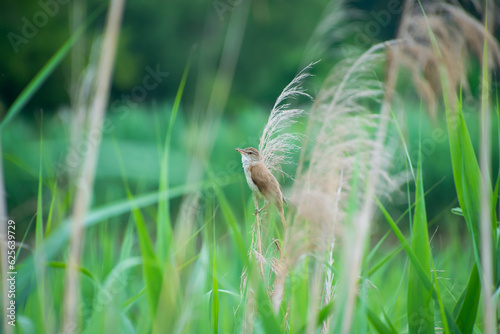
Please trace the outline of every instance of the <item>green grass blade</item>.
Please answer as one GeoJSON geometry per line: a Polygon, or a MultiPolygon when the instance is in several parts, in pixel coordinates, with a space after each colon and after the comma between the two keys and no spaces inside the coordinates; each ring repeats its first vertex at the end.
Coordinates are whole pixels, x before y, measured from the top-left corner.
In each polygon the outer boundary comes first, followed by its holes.
{"type": "Polygon", "coordinates": [[[426,272],[422,266],[418,258],[413,251],[407,241],[404,235],[390,215],[386,209],[378,199],[375,199],[382,213],[386,219],[388,221],[396,236],[399,240],[404,249],[408,256],[413,266],[415,271],[418,275],[425,287],[425,288],[430,289],[432,286],[431,282],[426,272]]]}
{"type": "Polygon", "coordinates": [[[457,326],[463,334],[469,334],[473,333],[474,325],[476,321],[477,310],[478,310],[481,291],[481,284],[478,269],[476,264],[474,264],[467,286],[455,306],[453,313],[455,317],[457,326]]]}
{"type": "MultiPolygon", "coordinates": [[[[131,212],[134,208],[139,209],[158,202],[159,199],[174,198],[193,191],[206,189],[212,186],[211,182],[206,181],[193,184],[184,185],[172,188],[167,192],[162,193],[154,192],[129,199],[129,198],[94,209],[85,217],[84,222],[85,228],[91,227],[108,219],[114,217],[131,212]]],[[[43,241],[44,247],[42,247],[43,255],[45,259],[50,260],[60,253],[61,248],[66,244],[69,236],[69,229],[71,222],[71,216],[61,222],[61,224],[50,233],[43,241]]],[[[18,301],[22,301],[31,290],[28,288],[31,277],[30,273],[33,269],[34,261],[33,256],[29,255],[18,265],[18,270],[24,274],[18,276],[17,284],[20,292],[18,301]]]]}
{"type": "Polygon", "coordinates": [[[225,220],[229,227],[233,237],[233,240],[235,244],[241,259],[246,265],[248,261],[247,252],[247,248],[242,235],[241,230],[237,222],[236,217],[232,210],[230,205],[224,193],[218,185],[214,185],[214,190],[223,215],[225,220]]]}
{"type": "MultiPolygon", "coordinates": [[[[409,333],[434,333],[434,305],[432,297],[432,288],[424,285],[412,261],[409,266],[408,293],[408,297],[407,306],[409,333]]],[[[416,186],[416,195],[411,244],[411,249],[417,257],[421,267],[427,279],[431,281],[431,255],[428,231],[422,175],[421,156],[421,151],[419,151],[419,159],[417,171],[416,186]]]]}
{"type": "MultiPolygon", "coordinates": [[[[378,199],[375,199],[382,213],[390,225],[400,242],[408,256],[409,259],[420,279],[425,288],[433,291],[432,296],[436,301],[439,297],[434,290],[432,283],[429,279],[426,273],[422,267],[418,258],[410,247],[403,234],[386,209],[378,199]]],[[[459,332],[459,330],[454,330],[459,327],[457,327],[453,317],[449,313],[445,308],[444,310],[449,328],[453,330],[453,334],[459,332]]]]}
{"type": "Polygon", "coordinates": [[[385,324],[372,310],[367,307],[366,308],[366,314],[369,320],[373,327],[376,331],[377,332],[381,334],[389,334],[387,333],[397,334],[397,331],[395,331],[393,326],[391,325],[390,327],[385,324]]]}
{"type": "MultiPolygon", "coordinates": [[[[309,268],[309,258],[306,258],[300,268],[297,268],[291,275],[291,294],[289,318],[290,333],[299,333],[303,332],[302,325],[306,323],[308,314],[307,309],[310,301],[309,280],[310,275],[309,268]]],[[[326,270],[331,270],[328,266],[326,270]]]]}
{"type": "Polygon", "coordinates": [[[439,309],[441,317],[443,329],[443,332],[447,334],[450,333],[449,325],[448,324],[448,320],[452,316],[448,313],[447,313],[443,303],[443,298],[442,300],[441,295],[439,287],[439,283],[437,277],[437,271],[435,267],[434,262],[435,261],[431,260],[432,269],[434,273],[433,277],[434,281],[434,286],[436,298],[435,298],[438,304],[439,309]]]}
{"type": "Polygon", "coordinates": [[[36,247],[40,247],[42,244],[44,234],[43,227],[43,206],[42,199],[43,201],[42,194],[42,182],[43,175],[42,168],[43,146],[43,133],[41,134],[40,145],[39,169],[38,182],[37,209],[36,220],[35,237],[36,243],[36,247]]]}
{"type": "Polygon", "coordinates": [[[56,203],[56,199],[58,195],[59,191],[59,189],[57,186],[57,181],[55,181],[53,185],[51,203],[49,209],[47,220],[45,232],[45,236],[49,235],[51,231],[52,227],[53,213],[54,215],[54,208],[56,203]]]}
{"type": "Polygon", "coordinates": [[[388,255],[384,256],[381,260],[371,267],[369,271],[368,272],[368,277],[372,276],[372,275],[382,267],[395,256],[404,248],[401,244],[399,246],[393,249],[388,255]]]}
{"type": "Polygon", "coordinates": [[[137,301],[145,294],[146,294],[146,288],[142,288],[137,295],[134,296],[125,301],[122,305],[123,308],[126,309],[130,307],[137,301]]]}
{"type": "Polygon", "coordinates": [[[212,331],[214,334],[218,334],[219,322],[219,294],[217,278],[217,264],[216,260],[217,256],[217,246],[215,230],[215,222],[212,222],[213,230],[213,255],[212,278],[212,313],[211,311],[212,317],[212,331]]]}
{"type": "Polygon", "coordinates": [[[262,326],[264,330],[264,333],[279,333],[283,332],[280,325],[278,320],[274,313],[272,304],[264,286],[261,281],[258,285],[257,304],[258,308],[257,313],[260,317],[258,319],[262,322],[262,326]]]}
{"type": "MultiPolygon", "coordinates": [[[[162,271],[155,254],[154,249],[145,224],[141,211],[137,208],[133,208],[133,215],[137,230],[143,263],[143,273],[152,317],[155,318],[160,294],[162,285],[162,271]]],[[[127,188],[128,195],[132,200],[132,196],[127,188]]]]}
{"type": "Polygon", "coordinates": [[[460,107],[454,115],[448,106],[446,111],[450,150],[455,185],[460,206],[472,240],[475,259],[476,263],[466,291],[466,300],[462,306],[462,310],[456,319],[457,326],[464,333],[472,333],[472,331],[478,309],[478,302],[481,291],[479,277],[480,260],[479,258],[480,246],[479,233],[480,199],[479,189],[478,185],[482,182],[478,163],[473,148],[469,133],[465,124],[462,111],[460,107]],[[474,271],[478,271],[476,280],[474,271]],[[476,283],[478,286],[471,286],[476,283]]]}
{"type": "MultiPolygon", "coordinates": [[[[133,206],[132,211],[138,236],[142,259],[143,267],[143,272],[149,304],[153,320],[155,318],[162,286],[163,276],[158,260],[154,251],[154,246],[147,230],[143,215],[137,206],[133,206]]],[[[116,142],[114,141],[117,160],[121,171],[127,198],[131,201],[135,200],[130,190],[125,174],[125,168],[121,154],[116,142]]]]}
{"type": "MultiPolygon", "coordinates": [[[[43,252],[37,252],[41,249],[44,235],[43,226],[43,196],[42,192],[43,174],[42,160],[43,154],[43,124],[40,137],[40,150],[39,165],[38,186],[37,205],[35,235],[35,243],[36,247],[35,256],[37,259],[36,263],[38,264],[35,268],[37,285],[36,290],[37,290],[38,308],[38,316],[37,318],[38,322],[37,327],[47,329],[45,322],[46,320],[46,316],[45,312],[48,312],[49,307],[46,299],[45,288],[45,277],[46,275],[44,265],[43,267],[44,259],[39,255],[43,252]]],[[[43,117],[42,119],[42,125],[43,123],[43,117]]]]}
{"type": "MultiPolygon", "coordinates": [[[[99,285],[99,282],[98,281],[92,274],[89,270],[81,266],[78,266],[77,269],[80,273],[88,277],[98,285],[99,285]]],[[[66,269],[67,268],[67,264],[64,262],[60,262],[52,261],[47,263],[48,266],[54,268],[66,269]]]]}
{"type": "MultiPolygon", "coordinates": [[[[168,176],[169,170],[169,159],[171,140],[175,122],[190,68],[190,58],[189,58],[185,67],[183,74],[175,99],[171,114],[165,141],[163,157],[161,165],[159,189],[160,192],[167,192],[169,189],[169,180],[168,176]]],[[[158,204],[157,223],[157,249],[160,261],[162,264],[168,256],[168,251],[172,238],[172,229],[170,217],[170,203],[168,199],[164,200],[159,200],[158,204]]]]}

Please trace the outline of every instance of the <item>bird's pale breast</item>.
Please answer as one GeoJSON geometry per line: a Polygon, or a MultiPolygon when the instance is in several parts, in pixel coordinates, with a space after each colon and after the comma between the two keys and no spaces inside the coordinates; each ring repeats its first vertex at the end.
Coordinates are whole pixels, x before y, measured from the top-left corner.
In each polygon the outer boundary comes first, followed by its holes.
{"type": "Polygon", "coordinates": [[[251,190],[255,193],[259,195],[260,195],[260,192],[257,186],[253,181],[251,177],[250,172],[249,170],[250,166],[245,166],[244,169],[247,182],[251,190]]]}

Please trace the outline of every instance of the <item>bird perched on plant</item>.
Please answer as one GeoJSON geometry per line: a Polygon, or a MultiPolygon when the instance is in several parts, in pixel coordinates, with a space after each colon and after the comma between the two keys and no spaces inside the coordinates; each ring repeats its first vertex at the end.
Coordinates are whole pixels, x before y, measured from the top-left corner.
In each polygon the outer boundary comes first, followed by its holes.
{"type": "Polygon", "coordinates": [[[242,155],[242,162],[247,182],[251,190],[258,197],[263,198],[268,202],[261,208],[255,210],[255,214],[259,213],[271,203],[277,207],[283,226],[286,227],[286,222],[284,216],[283,203],[287,204],[278,181],[266,166],[262,160],[258,150],[252,147],[243,149],[237,148],[235,149],[242,155]]]}

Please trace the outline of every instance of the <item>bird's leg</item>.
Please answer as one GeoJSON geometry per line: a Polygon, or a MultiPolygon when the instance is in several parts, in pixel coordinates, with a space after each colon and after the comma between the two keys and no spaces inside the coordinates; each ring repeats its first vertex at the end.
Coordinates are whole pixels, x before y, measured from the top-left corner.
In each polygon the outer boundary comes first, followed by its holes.
{"type": "Polygon", "coordinates": [[[267,202],[263,207],[259,209],[257,208],[256,207],[254,215],[258,214],[259,213],[263,210],[268,206],[270,202],[267,202]]]}

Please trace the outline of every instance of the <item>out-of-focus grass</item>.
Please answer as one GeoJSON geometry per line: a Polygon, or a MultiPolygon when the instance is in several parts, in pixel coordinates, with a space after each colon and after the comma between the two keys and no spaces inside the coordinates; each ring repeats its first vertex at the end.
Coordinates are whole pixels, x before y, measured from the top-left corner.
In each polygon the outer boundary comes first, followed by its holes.
{"type": "MultiPolygon", "coordinates": [[[[283,320],[270,313],[268,296],[254,266],[243,259],[250,241],[252,203],[234,147],[253,135],[267,115],[263,111],[249,110],[255,123],[240,123],[223,119],[216,141],[214,155],[207,163],[209,177],[200,184],[185,184],[185,169],[188,157],[181,137],[187,121],[181,109],[173,132],[170,156],[169,189],[164,197],[158,194],[160,159],[155,135],[142,129],[154,127],[154,119],[169,119],[168,107],[153,118],[150,111],[142,110],[131,111],[124,120],[110,116],[115,128],[105,135],[100,157],[94,200],[88,222],[81,269],[82,291],[82,322],[79,328],[101,332],[118,328],[122,333],[152,331],[153,311],[146,286],[161,285],[154,274],[148,280],[143,268],[150,263],[153,269],[162,265],[148,262],[157,256],[154,250],[157,219],[158,200],[170,200],[172,218],[179,216],[179,197],[191,191],[200,191],[203,200],[198,208],[194,227],[184,240],[175,240],[171,245],[172,256],[180,256],[188,243],[190,250],[182,263],[171,263],[164,273],[170,279],[162,283],[175,286],[175,298],[158,308],[158,317],[166,317],[162,313],[178,314],[171,321],[172,331],[182,328],[195,332],[228,332],[242,328],[245,310],[250,306],[240,303],[240,277],[244,266],[248,266],[258,321],[252,327],[258,332],[280,327],[283,320]],[[136,126],[137,130],[129,135],[126,131],[136,126]],[[171,270],[177,270],[174,282],[171,270]]],[[[65,127],[56,119],[44,119],[43,153],[38,139],[21,121],[15,121],[5,131],[5,153],[5,167],[8,174],[7,187],[15,197],[10,202],[20,202],[28,212],[38,209],[45,224],[52,209],[51,229],[34,244],[35,225],[28,232],[27,244],[35,246],[43,245],[43,249],[21,249],[19,265],[19,327],[28,332],[33,328],[56,329],[60,321],[65,271],[57,263],[64,264],[68,220],[58,219],[67,217],[69,206],[64,186],[55,191],[54,182],[64,185],[64,176],[57,180],[52,162],[62,157],[60,149],[64,143],[60,137],[65,127]],[[27,192],[13,190],[21,182],[25,183],[27,192]],[[43,168],[39,169],[40,152],[43,168]],[[44,278],[34,274],[45,272],[44,278]],[[33,253],[37,264],[33,267],[33,253]],[[40,180],[41,191],[36,191],[40,180]]],[[[405,331],[407,325],[408,259],[398,242],[390,232],[365,264],[369,276],[362,279],[363,302],[371,314],[387,328],[394,327],[397,332],[405,331]],[[380,264],[373,273],[367,269],[380,264]]],[[[431,248],[443,305],[449,310],[453,309],[465,287],[474,261],[468,239],[458,217],[448,212],[430,226],[431,248]]],[[[291,274],[289,323],[291,332],[303,331],[307,320],[309,275],[313,272],[306,261],[291,274]]],[[[423,159],[422,178],[452,177],[451,169],[447,175],[432,176],[438,169],[429,161],[449,144],[445,141],[423,159]]],[[[355,330],[371,331],[375,323],[360,318],[365,313],[357,311],[355,330]]],[[[378,241],[390,228],[382,218],[376,225],[372,242],[378,241]]],[[[399,225],[409,245],[410,232],[405,214],[399,225]]],[[[32,215],[19,216],[18,225],[26,231],[32,215]]],[[[386,206],[396,219],[403,212],[396,206],[387,202],[386,206]]],[[[426,202],[435,213],[450,208],[426,202]]],[[[172,219],[172,228],[176,231],[184,222],[172,219]]],[[[432,196],[434,191],[449,191],[440,185],[425,196],[432,196]]],[[[166,133],[167,121],[159,124],[160,133],[166,133]]],[[[423,116],[423,124],[432,127],[432,121],[423,116]]],[[[428,129],[423,125],[422,137],[424,144],[428,129]]],[[[417,145],[410,133],[410,147],[417,145]]],[[[13,212],[21,212],[20,208],[12,207],[13,212]]],[[[412,123],[412,116],[408,116],[408,123],[412,123]]]]}
{"type": "MultiPolygon", "coordinates": [[[[261,278],[260,266],[250,254],[253,234],[253,205],[235,147],[256,146],[269,112],[253,106],[238,112],[236,117],[224,114],[245,26],[247,11],[236,11],[231,23],[211,98],[206,110],[183,110],[182,93],[190,69],[187,65],[173,105],[131,110],[121,114],[109,113],[101,147],[92,204],[84,223],[86,230],[80,274],[79,322],[61,329],[66,262],[74,192],[83,191],[72,183],[92,141],[85,137],[70,150],[67,140],[70,125],[58,117],[42,117],[35,129],[15,116],[67,53],[78,34],[74,35],[21,93],[0,126],[10,217],[16,220],[18,248],[17,305],[17,332],[219,333],[239,332],[318,332],[329,318],[331,332],[350,327],[354,333],[470,333],[484,330],[483,321],[487,320],[479,303],[484,278],[484,253],[480,232],[480,204],[485,196],[495,207],[498,199],[499,179],[480,195],[481,169],[476,158],[481,130],[475,105],[467,107],[458,99],[456,109],[448,102],[436,120],[419,113],[418,102],[404,101],[405,112],[393,112],[398,126],[391,124],[386,145],[389,149],[404,140],[405,151],[398,151],[391,175],[408,174],[402,195],[395,194],[393,202],[381,199],[378,202],[381,213],[374,223],[367,254],[362,254],[361,277],[347,277],[349,266],[334,249],[334,262],[324,263],[323,254],[304,254],[299,264],[290,267],[284,287],[283,300],[274,312],[271,294],[281,240],[271,213],[263,227],[265,271],[261,278]],[[315,285],[329,272],[333,273],[334,298],[323,303],[320,294],[326,293],[315,285]],[[358,287],[351,318],[344,319],[345,285],[358,287]],[[191,182],[189,170],[197,169],[191,182]]],[[[498,270],[498,243],[495,210],[486,231],[497,244],[490,258],[498,270]]],[[[492,123],[493,165],[498,169],[498,121],[492,123]]],[[[355,200],[358,194],[350,193],[347,215],[355,218],[359,210],[355,200]]],[[[352,253],[350,242],[343,241],[341,253],[352,253]]],[[[291,181],[282,182],[285,195],[289,195],[291,181]]],[[[296,123],[294,131],[303,132],[304,124],[296,123]]],[[[448,96],[443,78],[444,97],[448,96]]]]}

